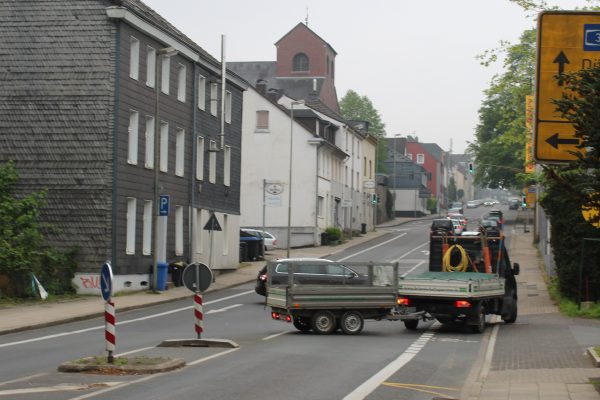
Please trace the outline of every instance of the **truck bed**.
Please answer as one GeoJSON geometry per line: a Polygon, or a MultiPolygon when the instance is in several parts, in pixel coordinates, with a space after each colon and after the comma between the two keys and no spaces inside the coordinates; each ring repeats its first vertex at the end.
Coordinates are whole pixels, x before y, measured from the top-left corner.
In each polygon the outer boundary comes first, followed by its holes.
{"type": "Polygon", "coordinates": [[[398,289],[398,294],[402,296],[418,296],[440,298],[485,298],[505,295],[505,280],[494,274],[479,273],[473,272],[445,272],[429,271],[418,275],[404,277],[399,280],[398,289]]]}

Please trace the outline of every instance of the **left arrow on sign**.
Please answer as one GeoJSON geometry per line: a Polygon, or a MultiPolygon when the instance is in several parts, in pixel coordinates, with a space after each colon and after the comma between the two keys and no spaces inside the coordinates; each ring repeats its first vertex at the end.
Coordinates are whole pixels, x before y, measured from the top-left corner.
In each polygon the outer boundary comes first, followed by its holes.
{"type": "Polygon", "coordinates": [[[546,142],[556,149],[558,149],[559,145],[578,145],[579,143],[579,139],[575,138],[559,138],[559,135],[560,134],[556,133],[547,139],[546,138],[546,142]]]}

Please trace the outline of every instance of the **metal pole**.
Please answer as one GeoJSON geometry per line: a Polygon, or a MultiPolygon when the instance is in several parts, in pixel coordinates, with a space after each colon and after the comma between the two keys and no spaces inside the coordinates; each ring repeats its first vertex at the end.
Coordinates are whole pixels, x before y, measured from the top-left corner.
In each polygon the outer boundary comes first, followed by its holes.
{"type": "Polygon", "coordinates": [[[263,197],[262,218],[262,223],[263,239],[264,241],[265,224],[266,204],[266,197],[265,193],[266,189],[266,179],[263,179],[263,185],[262,189],[263,197]]]}
{"type": "Polygon", "coordinates": [[[397,218],[396,217],[396,185],[397,163],[397,153],[396,155],[397,147],[397,135],[394,136],[393,149],[393,158],[394,156],[393,163],[393,169],[394,167],[393,176],[393,186],[392,184],[393,192],[393,208],[392,206],[393,214],[393,219],[397,218]]]}
{"type": "Polygon", "coordinates": [[[294,110],[294,103],[292,100],[291,104],[290,115],[291,113],[290,122],[290,136],[289,171],[289,175],[288,208],[287,235],[287,245],[286,254],[287,258],[290,258],[291,234],[291,214],[292,192],[292,169],[293,147],[293,128],[294,116],[293,118],[294,110]]]}
{"type": "Polygon", "coordinates": [[[152,287],[153,291],[157,292],[157,285],[158,279],[157,274],[158,254],[158,228],[157,230],[158,216],[159,186],[159,134],[160,128],[159,105],[160,90],[159,86],[160,66],[160,57],[159,52],[157,50],[155,60],[155,109],[154,144],[154,170],[153,195],[152,234],[153,246],[152,253],[152,275],[153,273],[152,287]]]}

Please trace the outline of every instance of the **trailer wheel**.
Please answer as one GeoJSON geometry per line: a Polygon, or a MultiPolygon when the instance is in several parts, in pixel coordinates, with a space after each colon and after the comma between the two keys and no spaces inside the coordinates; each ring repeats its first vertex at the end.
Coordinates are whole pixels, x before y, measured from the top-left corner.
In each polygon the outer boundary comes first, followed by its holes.
{"type": "Polygon", "coordinates": [[[311,322],[311,326],[314,332],[318,334],[329,334],[333,332],[336,328],[336,323],[335,316],[329,311],[323,310],[321,311],[317,311],[312,317],[311,322]]]}
{"type": "Polygon", "coordinates": [[[301,332],[306,333],[310,331],[310,324],[308,319],[303,317],[294,317],[293,320],[293,326],[301,332]]]}
{"type": "Polygon", "coordinates": [[[483,333],[485,329],[486,325],[485,314],[485,308],[483,304],[479,303],[477,307],[477,318],[476,323],[475,325],[471,325],[471,328],[472,332],[477,333],[483,333]]]}
{"type": "Polygon", "coordinates": [[[355,311],[348,311],[343,314],[340,320],[340,327],[343,332],[348,335],[358,335],[362,330],[364,326],[364,320],[362,316],[359,312],[355,311]]]}
{"type": "Polygon", "coordinates": [[[405,320],[403,321],[406,329],[411,330],[416,330],[418,325],[419,320],[415,319],[408,319],[410,320],[405,320]]]}

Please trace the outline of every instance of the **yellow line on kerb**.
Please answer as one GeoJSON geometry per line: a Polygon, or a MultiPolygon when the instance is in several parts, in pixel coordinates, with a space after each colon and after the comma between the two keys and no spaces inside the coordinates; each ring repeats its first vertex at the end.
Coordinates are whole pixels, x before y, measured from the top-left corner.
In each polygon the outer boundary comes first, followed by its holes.
{"type": "Polygon", "coordinates": [[[445,396],[445,394],[429,390],[425,390],[425,388],[430,389],[440,389],[450,391],[459,391],[461,389],[436,386],[423,385],[417,384],[408,384],[389,382],[383,382],[382,384],[385,386],[407,389],[422,392],[436,395],[441,396],[445,396]]]}

